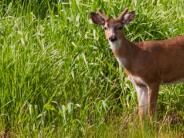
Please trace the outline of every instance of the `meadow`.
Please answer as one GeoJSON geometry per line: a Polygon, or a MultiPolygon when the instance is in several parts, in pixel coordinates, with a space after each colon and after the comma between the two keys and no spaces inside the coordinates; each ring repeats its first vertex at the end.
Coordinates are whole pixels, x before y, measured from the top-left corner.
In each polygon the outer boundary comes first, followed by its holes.
{"type": "Polygon", "coordinates": [[[25,1],[1,0],[0,5],[0,90],[0,137],[11,137],[20,138],[29,137],[33,138],[64,137],[71,138],[76,137],[125,138],[123,137],[133,138],[162,137],[160,138],[184,137],[184,84],[163,85],[160,89],[158,100],[157,119],[151,124],[140,125],[137,115],[137,99],[135,91],[131,83],[125,76],[123,70],[119,66],[114,57],[104,36],[103,29],[93,24],[89,18],[89,13],[100,9],[104,11],[110,16],[115,17],[126,7],[136,11],[136,17],[134,21],[124,28],[125,35],[131,41],[154,40],[164,39],[184,34],[184,0],[77,0],[29,0],[25,1]]]}

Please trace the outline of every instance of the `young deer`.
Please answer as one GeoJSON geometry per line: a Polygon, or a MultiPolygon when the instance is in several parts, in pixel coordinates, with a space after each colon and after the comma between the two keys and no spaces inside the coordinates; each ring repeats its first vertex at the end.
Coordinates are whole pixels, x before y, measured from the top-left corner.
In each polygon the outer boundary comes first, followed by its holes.
{"type": "Polygon", "coordinates": [[[103,26],[105,31],[105,36],[109,43],[113,53],[118,62],[119,62],[120,66],[124,67],[126,73],[128,77],[133,84],[137,92],[139,108],[139,115],[142,119],[147,113],[152,116],[156,109],[156,103],[160,84],[176,82],[184,80],[184,36],[179,36],[175,38],[165,40],[155,41],[145,41],[137,43],[131,42],[126,39],[122,31],[123,26],[127,24],[133,20],[135,16],[135,12],[133,11],[129,12],[126,8],[118,18],[112,19],[108,18],[104,13],[97,13],[93,12],[90,14],[92,19],[93,23],[103,26]]]}

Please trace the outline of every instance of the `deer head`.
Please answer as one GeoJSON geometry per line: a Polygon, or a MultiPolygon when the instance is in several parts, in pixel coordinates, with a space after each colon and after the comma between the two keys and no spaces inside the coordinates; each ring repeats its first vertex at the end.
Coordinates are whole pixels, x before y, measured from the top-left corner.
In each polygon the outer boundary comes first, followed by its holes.
{"type": "Polygon", "coordinates": [[[121,39],[123,34],[122,31],[123,26],[126,24],[127,24],[133,20],[135,16],[135,12],[133,11],[129,12],[127,8],[119,15],[119,17],[117,18],[112,18],[112,19],[107,17],[104,13],[100,12],[91,12],[90,16],[93,22],[94,23],[100,25],[102,25],[104,29],[106,38],[110,43],[113,43],[121,39]]]}

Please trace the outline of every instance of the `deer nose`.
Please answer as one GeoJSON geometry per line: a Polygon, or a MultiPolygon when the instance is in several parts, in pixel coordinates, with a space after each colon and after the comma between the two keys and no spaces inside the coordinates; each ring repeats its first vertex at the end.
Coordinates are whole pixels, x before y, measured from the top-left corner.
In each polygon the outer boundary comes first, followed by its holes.
{"type": "Polygon", "coordinates": [[[113,36],[109,37],[109,39],[112,43],[113,42],[117,40],[117,37],[116,36],[113,36]]]}

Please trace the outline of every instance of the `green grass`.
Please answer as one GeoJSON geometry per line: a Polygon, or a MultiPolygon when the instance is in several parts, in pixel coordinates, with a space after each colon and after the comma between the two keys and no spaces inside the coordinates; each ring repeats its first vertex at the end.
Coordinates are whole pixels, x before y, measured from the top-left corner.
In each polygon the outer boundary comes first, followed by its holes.
{"type": "Polygon", "coordinates": [[[5,133],[11,137],[107,137],[163,137],[184,137],[184,85],[180,84],[161,87],[158,102],[157,120],[152,125],[148,124],[142,126],[137,119],[136,107],[137,103],[136,94],[132,85],[124,75],[118,64],[115,60],[104,36],[102,28],[92,24],[89,18],[89,13],[98,9],[103,9],[109,16],[116,16],[126,7],[136,11],[136,19],[124,29],[127,38],[132,41],[151,40],[170,38],[184,33],[184,4],[183,0],[136,0],[103,0],[99,1],[91,0],[62,0],[58,1],[46,0],[35,0],[23,2],[19,1],[3,0],[0,3],[0,70],[1,68],[0,79],[0,135],[5,135],[5,133]]]}

